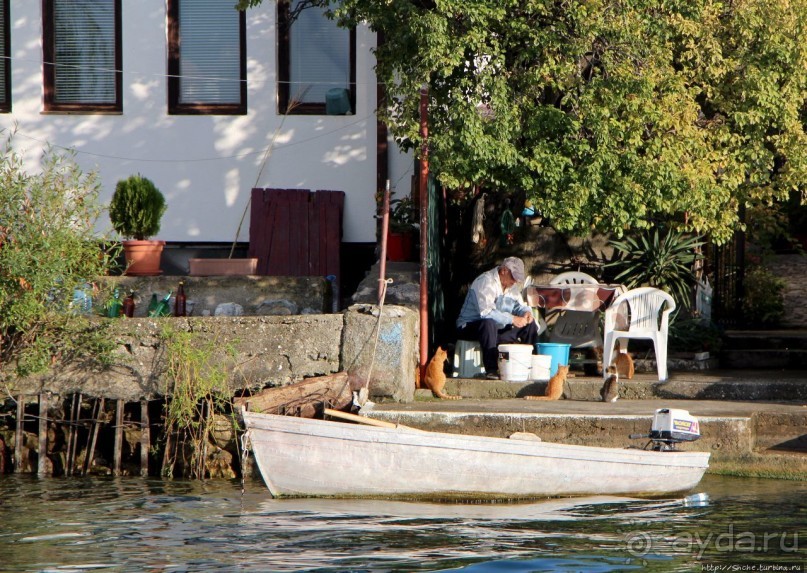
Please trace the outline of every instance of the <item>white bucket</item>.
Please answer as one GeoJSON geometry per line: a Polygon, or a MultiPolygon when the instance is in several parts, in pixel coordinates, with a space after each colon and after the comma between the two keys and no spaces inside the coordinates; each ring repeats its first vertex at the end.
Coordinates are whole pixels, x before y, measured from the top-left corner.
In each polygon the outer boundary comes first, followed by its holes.
{"type": "Polygon", "coordinates": [[[531,379],[535,381],[548,381],[551,377],[550,375],[552,356],[538,354],[531,356],[531,379]]]}
{"type": "Polygon", "coordinates": [[[529,380],[531,364],[531,357],[533,349],[533,345],[515,344],[503,344],[498,346],[499,356],[499,373],[502,380],[513,382],[524,382],[529,380]]]}

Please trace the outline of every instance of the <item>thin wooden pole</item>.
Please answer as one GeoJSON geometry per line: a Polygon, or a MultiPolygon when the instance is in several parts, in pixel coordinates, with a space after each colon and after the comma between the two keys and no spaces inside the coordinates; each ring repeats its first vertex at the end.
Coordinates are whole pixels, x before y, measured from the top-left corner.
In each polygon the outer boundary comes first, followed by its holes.
{"type": "Polygon", "coordinates": [[[204,399],[201,404],[199,415],[199,432],[196,445],[198,453],[196,469],[196,477],[204,480],[206,467],[208,450],[207,446],[208,440],[208,431],[209,421],[212,414],[212,408],[209,399],[204,399]]]}
{"type": "Polygon", "coordinates": [[[47,445],[48,423],[48,398],[46,392],[39,394],[39,446],[37,470],[37,476],[42,477],[47,474],[47,445]]]}
{"type": "Polygon", "coordinates": [[[71,475],[71,463],[73,442],[73,438],[76,431],[75,426],[75,415],[74,415],[76,399],[76,394],[73,394],[72,400],[70,406],[70,410],[67,422],[68,422],[68,427],[66,441],[67,448],[65,458],[64,476],[68,476],[71,475]]]}
{"type": "Polygon", "coordinates": [[[70,426],[68,440],[68,448],[66,464],[66,475],[72,475],[75,471],[75,458],[77,453],[78,437],[78,428],[77,424],[80,416],[82,397],[82,393],[73,394],[73,403],[71,407],[71,411],[70,426]]]}
{"type": "Polygon", "coordinates": [[[113,460],[113,476],[121,476],[121,465],[122,451],[123,431],[124,409],[125,404],[123,399],[118,399],[116,402],[116,415],[114,439],[113,460]]]}
{"type": "Polygon", "coordinates": [[[150,426],[147,400],[141,400],[141,416],[140,414],[141,426],[140,453],[141,457],[141,477],[148,477],[149,473],[149,460],[150,438],[150,426]]]}
{"type": "Polygon", "coordinates": [[[25,399],[24,395],[19,395],[17,398],[16,425],[14,448],[14,472],[22,472],[22,452],[24,432],[24,413],[25,399]]]}
{"type": "Polygon", "coordinates": [[[169,477],[166,472],[167,469],[171,463],[171,475],[173,472],[173,463],[174,457],[172,452],[174,439],[170,430],[166,425],[165,442],[165,447],[160,474],[164,477],[169,477]]]}
{"type": "Polygon", "coordinates": [[[382,210],[381,214],[382,218],[379,267],[378,300],[378,305],[382,304],[382,298],[385,290],[387,249],[389,222],[390,196],[390,181],[387,180],[382,202],[382,210]]]}
{"type": "Polygon", "coordinates": [[[92,465],[97,438],[102,418],[104,407],[104,397],[97,399],[97,413],[94,417],[93,422],[93,426],[84,466],[84,476],[88,473],[92,465]]]}

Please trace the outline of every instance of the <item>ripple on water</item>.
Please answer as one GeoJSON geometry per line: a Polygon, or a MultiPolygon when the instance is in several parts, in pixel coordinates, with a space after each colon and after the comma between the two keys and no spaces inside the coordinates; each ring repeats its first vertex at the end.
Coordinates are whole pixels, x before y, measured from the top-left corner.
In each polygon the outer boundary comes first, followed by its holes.
{"type": "Polygon", "coordinates": [[[250,482],[243,497],[237,482],[198,482],[132,478],[42,479],[14,475],[0,477],[0,562],[4,571],[88,571],[93,570],[182,572],[347,571],[483,571],[510,573],[533,571],[626,571],[635,569],[664,571],[700,569],[697,553],[711,562],[745,560],[792,561],[794,554],[772,544],[766,551],[735,551],[730,556],[714,544],[716,535],[752,533],[758,536],[801,531],[807,511],[807,483],[707,477],[698,489],[707,495],[696,503],[683,499],[640,499],[605,497],[554,499],[531,503],[446,504],[375,500],[273,500],[259,482],[250,482]],[[705,540],[711,533],[712,540],[706,548],[681,542],[687,538],[705,540]]]}

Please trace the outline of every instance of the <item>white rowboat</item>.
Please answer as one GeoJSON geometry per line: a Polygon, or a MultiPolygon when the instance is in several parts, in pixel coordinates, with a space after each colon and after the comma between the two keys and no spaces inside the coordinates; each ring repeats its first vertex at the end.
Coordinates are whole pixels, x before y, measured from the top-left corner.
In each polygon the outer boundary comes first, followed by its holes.
{"type": "Polygon", "coordinates": [[[700,481],[708,466],[709,453],[678,451],[667,452],[572,445],[512,439],[429,432],[403,427],[392,428],[247,412],[243,416],[256,462],[267,487],[274,496],[461,498],[527,498],[574,495],[657,495],[689,490],[700,481]]]}

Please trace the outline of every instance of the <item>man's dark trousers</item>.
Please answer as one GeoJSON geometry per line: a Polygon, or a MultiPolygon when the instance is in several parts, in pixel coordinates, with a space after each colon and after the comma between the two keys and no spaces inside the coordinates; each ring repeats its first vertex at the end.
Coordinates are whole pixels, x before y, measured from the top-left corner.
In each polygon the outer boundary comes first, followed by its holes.
{"type": "Polygon", "coordinates": [[[463,328],[458,330],[458,338],[462,340],[474,340],[480,343],[485,371],[489,373],[498,373],[498,344],[517,343],[534,345],[538,338],[537,323],[533,321],[523,327],[519,328],[509,325],[501,329],[496,321],[488,318],[466,324],[463,328]]]}

